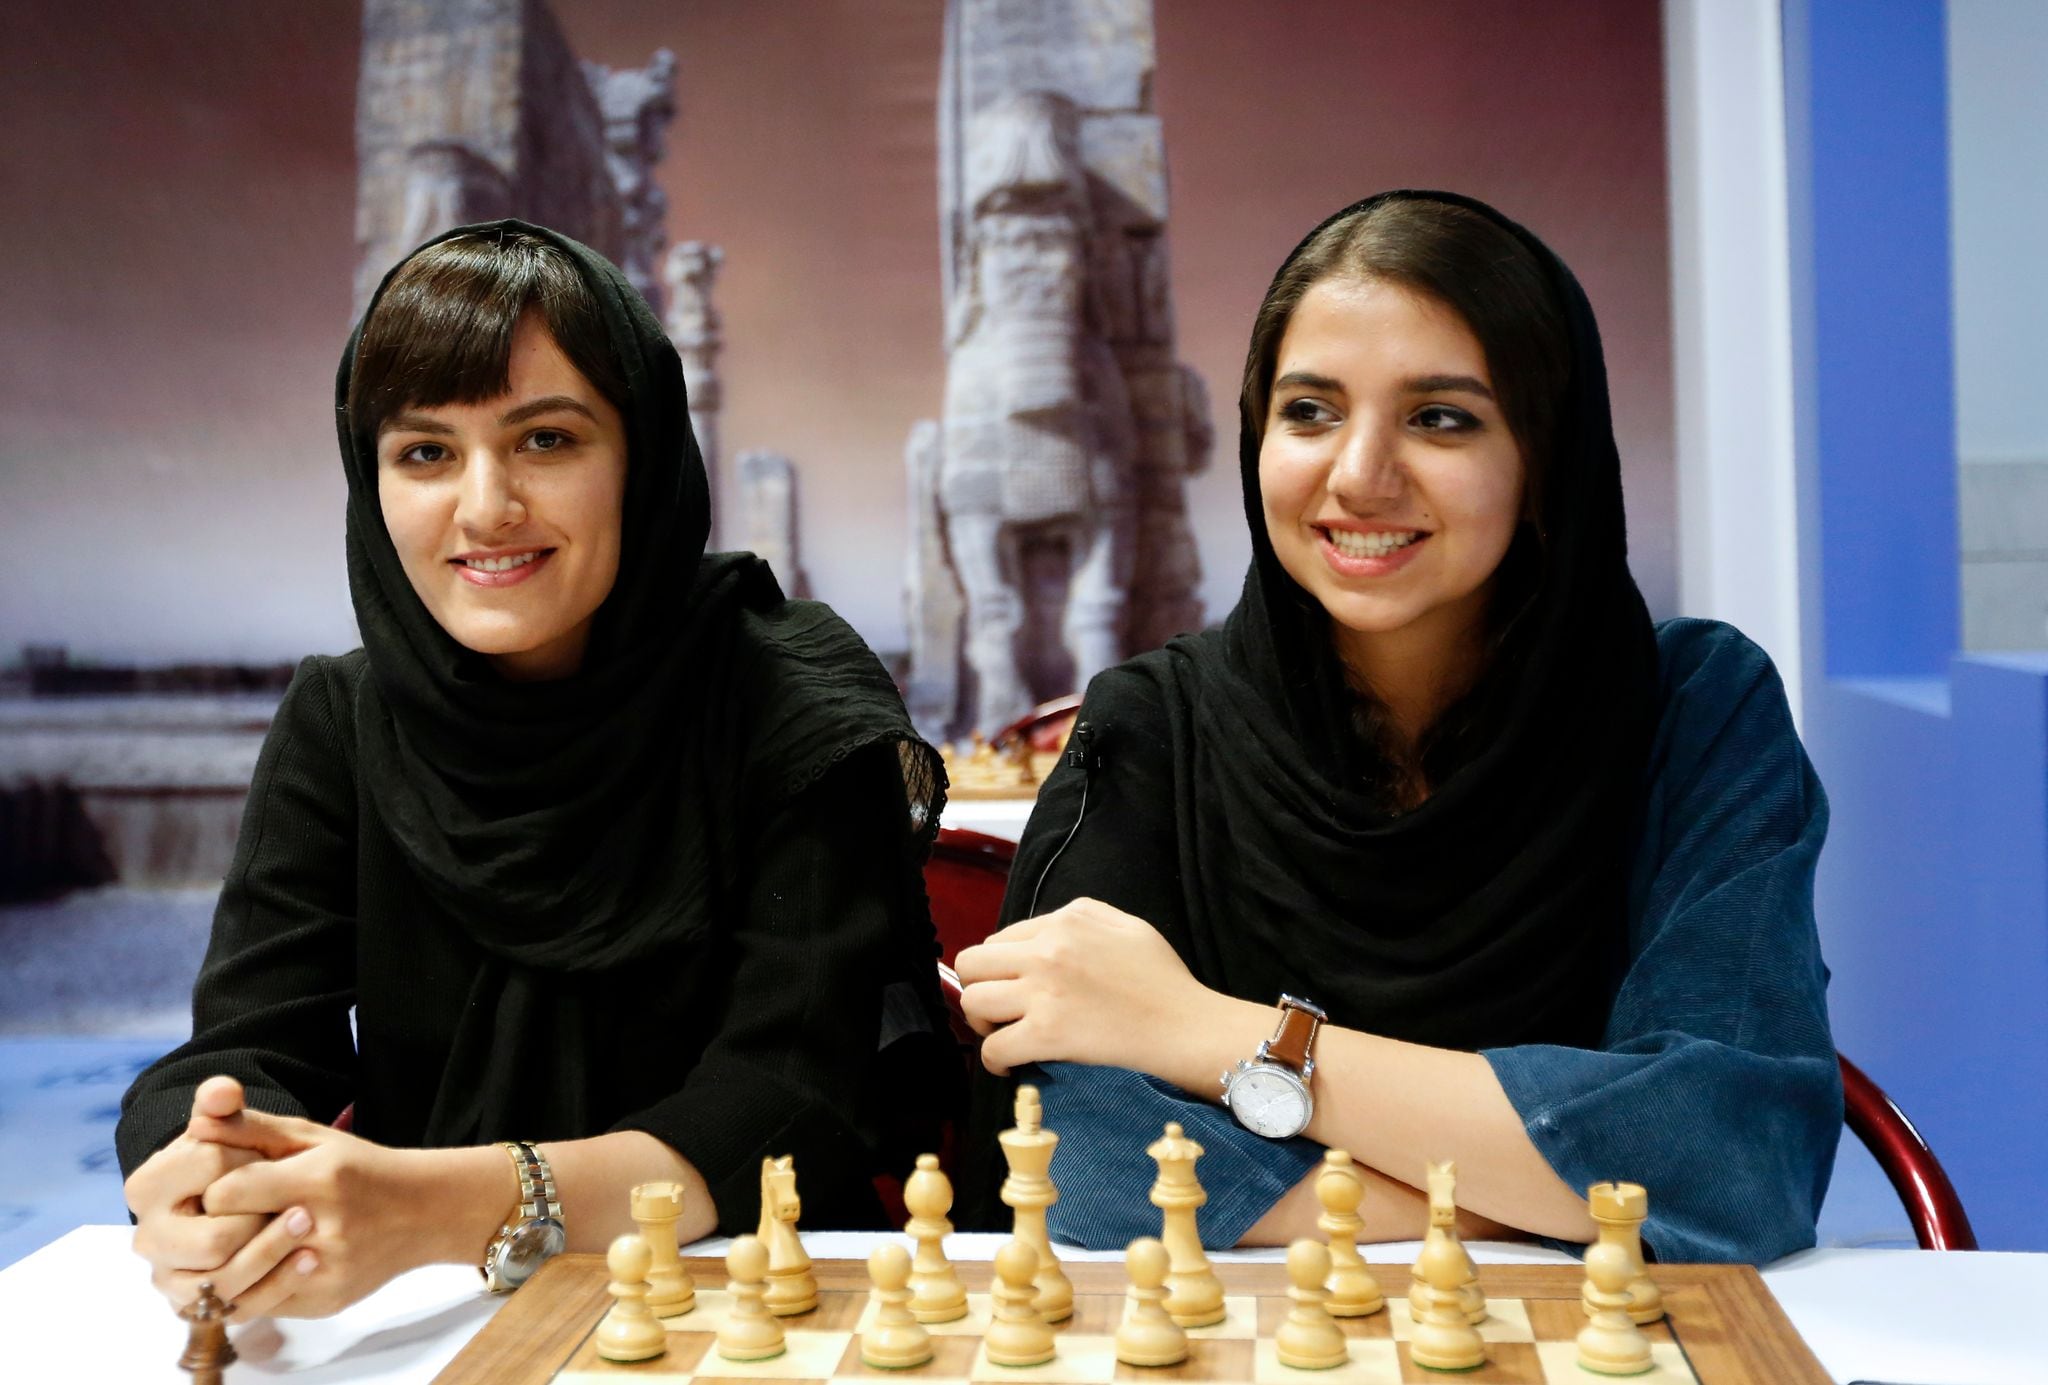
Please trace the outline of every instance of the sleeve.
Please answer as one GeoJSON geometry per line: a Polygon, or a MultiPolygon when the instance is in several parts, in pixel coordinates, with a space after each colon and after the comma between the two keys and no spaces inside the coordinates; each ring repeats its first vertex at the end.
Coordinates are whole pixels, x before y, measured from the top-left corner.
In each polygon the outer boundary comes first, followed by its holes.
{"type": "Polygon", "coordinates": [[[1765,1263],[1812,1244],[1843,1120],[1840,1077],[1828,1020],[1813,902],[1814,871],[1827,823],[1826,799],[1798,740],[1780,682],[1764,653],[1728,627],[1701,625],[1708,648],[1668,695],[1631,899],[1630,957],[1599,1052],[1535,1044],[1484,1053],[1539,1150],[1564,1181],[1577,1188],[1617,1176],[1641,1183],[1652,1193],[1644,1242],[1663,1261],[1765,1263]]]}
{"type": "Polygon", "coordinates": [[[1051,1062],[1036,1070],[1047,1125],[1062,1137],[1050,1171],[1060,1196],[1047,1213],[1048,1228],[1057,1239],[1093,1250],[1120,1250],[1138,1236],[1158,1235],[1159,1213],[1148,1197],[1158,1169],[1145,1153],[1146,1136],[1175,1121],[1204,1151],[1195,1171],[1209,1199],[1197,1212],[1197,1228],[1204,1247],[1221,1250],[1235,1246],[1254,1224],[1321,1161],[1324,1147],[1304,1137],[1272,1142],[1243,1128],[1225,1110],[1150,1076],[1119,1068],[1051,1062]]]}
{"type": "MultiPolygon", "coordinates": [[[[870,1180],[876,1137],[873,1083],[883,1003],[906,926],[902,865],[905,814],[901,776],[892,750],[886,755],[856,755],[770,819],[762,837],[742,919],[732,939],[731,970],[714,1036],[677,1091],[612,1127],[645,1131],[672,1147],[706,1178],[725,1234],[752,1230],[758,1213],[759,1162],[764,1154],[795,1155],[808,1221],[815,1225],[850,1226],[872,1223],[879,1214],[870,1180]]],[[[925,1094],[914,1090],[882,1094],[889,1101],[921,1100],[925,1094]]]]}
{"type": "Polygon", "coordinates": [[[329,1122],[353,1099],[356,1055],[348,1018],[355,996],[355,790],[331,661],[311,657],[300,664],[274,718],[257,763],[233,858],[216,909],[209,945],[193,991],[193,1037],[140,1074],[123,1098],[115,1145],[125,1177],[185,1127],[195,1086],[217,1073],[237,1078],[253,1108],[329,1122]]]}

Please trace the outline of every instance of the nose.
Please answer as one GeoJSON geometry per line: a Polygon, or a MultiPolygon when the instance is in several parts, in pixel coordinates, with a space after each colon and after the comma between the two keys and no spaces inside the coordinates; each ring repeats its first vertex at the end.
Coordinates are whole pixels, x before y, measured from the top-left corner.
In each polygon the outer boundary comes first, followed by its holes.
{"type": "Polygon", "coordinates": [[[1407,480],[1399,449],[1399,429],[1360,414],[1352,418],[1351,424],[1340,437],[1338,453],[1332,465],[1327,484],[1331,495],[1348,509],[1363,511],[1401,496],[1407,480]]]}
{"type": "Polygon", "coordinates": [[[524,521],[526,509],[513,481],[511,470],[505,459],[487,450],[481,450],[471,455],[464,467],[456,517],[458,524],[466,530],[480,534],[489,534],[524,521]]]}

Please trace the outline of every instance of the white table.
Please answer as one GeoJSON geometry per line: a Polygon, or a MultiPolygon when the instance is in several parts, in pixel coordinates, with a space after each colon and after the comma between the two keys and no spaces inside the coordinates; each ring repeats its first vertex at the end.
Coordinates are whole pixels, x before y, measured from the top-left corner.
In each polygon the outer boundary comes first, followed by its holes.
{"type": "MultiPolygon", "coordinates": [[[[2048,1255],[1826,1249],[1792,1256],[1763,1275],[1792,1321],[1838,1383],[1865,1379],[1911,1385],[2039,1385],[2048,1379],[2048,1326],[2034,1320],[2040,1303],[2048,1303],[2048,1255]],[[1988,1308],[2006,1316],[1984,1328],[1973,1320],[1988,1308]]],[[[150,1287],[144,1265],[129,1251],[129,1227],[83,1227],[0,1272],[0,1379],[12,1382],[119,1382],[123,1385],[190,1385],[174,1363],[183,1348],[185,1329],[150,1287]]],[[[288,1376],[293,1382],[426,1382],[446,1364],[503,1301],[481,1292],[476,1272],[466,1267],[438,1267],[404,1276],[341,1315],[323,1321],[256,1324],[234,1334],[241,1360],[229,1374],[238,1383],[288,1376]]],[[[806,1233],[806,1245],[817,1258],[863,1258],[878,1238],[871,1233],[806,1233]]],[[[1470,1248],[1482,1263],[1560,1262],[1570,1257],[1530,1246],[1477,1243],[1470,1248]]],[[[949,1241],[950,1254],[961,1260],[991,1258],[1000,1236],[960,1234],[949,1241]]],[[[1418,1250],[1412,1241],[1371,1247],[1367,1257],[1376,1263],[1407,1264],[1418,1250]]],[[[1278,1260],[1278,1250],[1219,1254],[1217,1260],[1278,1260]]],[[[687,1253],[722,1254],[724,1241],[706,1241],[687,1253]]],[[[1104,1259],[1116,1256],[1065,1250],[1063,1259],[1104,1259]]]]}

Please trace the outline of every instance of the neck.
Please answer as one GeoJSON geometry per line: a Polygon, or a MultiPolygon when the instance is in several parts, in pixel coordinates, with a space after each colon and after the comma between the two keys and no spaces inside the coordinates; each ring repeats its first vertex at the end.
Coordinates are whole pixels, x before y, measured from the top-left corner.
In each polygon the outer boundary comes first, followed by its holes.
{"type": "Polygon", "coordinates": [[[1336,624],[1332,629],[1339,657],[1352,681],[1383,704],[1405,746],[1417,744],[1450,705],[1474,685],[1484,659],[1483,612],[1485,587],[1473,594],[1472,611],[1445,608],[1393,631],[1359,632],[1336,624]]]}

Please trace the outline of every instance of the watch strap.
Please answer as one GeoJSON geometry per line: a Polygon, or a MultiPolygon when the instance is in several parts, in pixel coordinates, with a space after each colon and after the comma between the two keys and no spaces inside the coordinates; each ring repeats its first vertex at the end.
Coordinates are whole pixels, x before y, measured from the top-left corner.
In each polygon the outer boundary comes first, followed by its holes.
{"type": "Polygon", "coordinates": [[[1287,1067],[1304,1076],[1312,1070],[1312,1049],[1319,1026],[1327,1017],[1324,1011],[1310,1002],[1284,994],[1279,1001],[1280,1018],[1275,1034],[1261,1046],[1261,1059],[1287,1067]]]}

